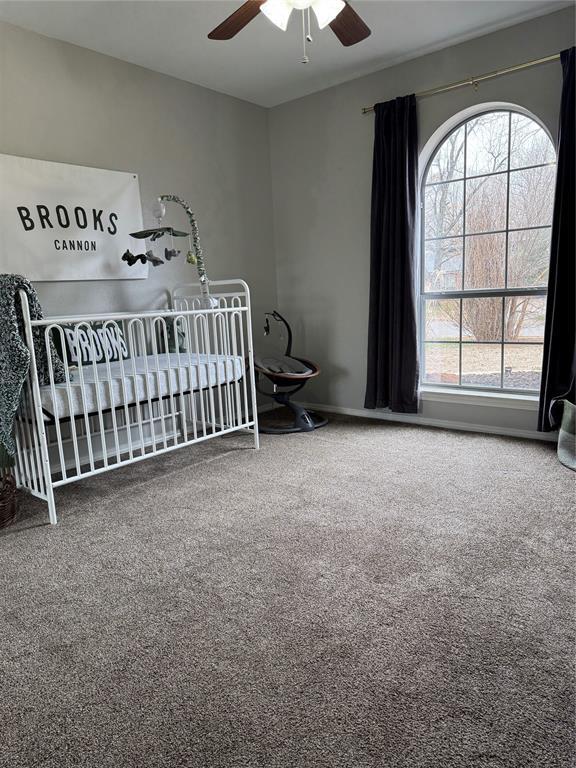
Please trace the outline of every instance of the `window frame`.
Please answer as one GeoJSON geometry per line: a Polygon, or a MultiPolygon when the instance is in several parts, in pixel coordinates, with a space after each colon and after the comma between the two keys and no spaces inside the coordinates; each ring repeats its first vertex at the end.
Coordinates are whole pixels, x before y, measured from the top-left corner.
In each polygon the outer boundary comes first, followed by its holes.
{"type": "MultiPolygon", "coordinates": [[[[506,298],[515,296],[548,298],[548,286],[536,287],[508,288],[509,232],[551,229],[553,224],[525,227],[509,228],[510,174],[516,171],[557,166],[557,148],[548,129],[534,114],[514,105],[485,106],[475,111],[466,110],[461,119],[447,121],[433,136],[434,141],[419,181],[420,209],[418,261],[416,272],[418,296],[418,348],[422,376],[425,372],[425,349],[427,343],[425,337],[425,301],[448,299],[460,300],[459,339],[436,343],[457,345],[459,360],[459,383],[426,381],[422,378],[419,386],[461,392],[469,391],[477,393],[500,394],[533,397],[539,394],[539,389],[523,389],[504,386],[505,363],[504,356],[506,346],[544,346],[539,342],[506,341],[504,326],[506,298]],[[485,114],[508,113],[508,141],[507,166],[505,170],[482,174],[467,175],[467,130],[464,131],[464,171],[462,177],[453,181],[463,181],[463,230],[461,235],[449,235],[433,238],[426,238],[425,233],[426,218],[425,193],[430,168],[439,150],[452,135],[472,121],[485,114]],[[466,234],[466,186],[468,180],[493,177],[498,175],[506,175],[507,184],[506,195],[506,228],[478,233],[466,234]],[[505,234],[504,271],[504,284],[503,288],[465,289],[466,240],[469,236],[500,234],[505,234]],[[462,288],[457,290],[425,291],[425,273],[426,242],[451,238],[462,238],[462,288]],[[543,130],[550,141],[555,155],[555,162],[510,168],[512,135],[511,126],[513,114],[529,118],[543,130]],[[500,342],[463,342],[462,319],[462,299],[500,298],[502,306],[502,336],[500,342]],[[479,345],[488,344],[493,345],[498,344],[500,348],[500,386],[486,386],[462,383],[462,354],[464,345],[473,343],[479,345]]],[[[449,181],[432,182],[431,186],[449,183],[449,181]]]]}

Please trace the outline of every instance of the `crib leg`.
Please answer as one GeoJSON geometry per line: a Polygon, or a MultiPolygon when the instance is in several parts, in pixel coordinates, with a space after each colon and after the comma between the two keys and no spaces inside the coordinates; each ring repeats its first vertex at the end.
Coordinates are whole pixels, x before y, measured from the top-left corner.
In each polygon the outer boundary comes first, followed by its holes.
{"type": "Polygon", "coordinates": [[[53,489],[50,484],[47,490],[48,500],[47,498],[50,525],[56,525],[58,521],[57,519],[56,506],[55,502],[53,489]]]}

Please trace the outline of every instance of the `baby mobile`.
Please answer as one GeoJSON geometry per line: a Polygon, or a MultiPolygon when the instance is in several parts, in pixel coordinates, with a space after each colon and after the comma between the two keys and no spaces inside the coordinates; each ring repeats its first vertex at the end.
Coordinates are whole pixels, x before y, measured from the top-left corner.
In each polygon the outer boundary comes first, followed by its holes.
{"type": "Polygon", "coordinates": [[[185,260],[190,264],[196,266],[199,279],[202,303],[206,307],[212,306],[209,289],[209,282],[206,272],[203,252],[200,244],[199,231],[195,216],[188,202],[175,195],[161,195],[158,200],[153,213],[159,225],[155,228],[146,229],[130,234],[133,238],[146,241],[148,238],[153,243],[165,236],[170,236],[170,247],[164,247],[164,261],[150,249],[135,255],[128,248],[121,257],[130,267],[139,262],[143,264],[149,263],[156,267],[160,266],[179,256],[182,251],[175,249],[174,238],[188,238],[188,251],[185,260]],[[189,233],[177,230],[170,226],[160,226],[166,214],[166,206],[168,202],[176,203],[184,209],[190,224],[191,232],[189,233]]]}

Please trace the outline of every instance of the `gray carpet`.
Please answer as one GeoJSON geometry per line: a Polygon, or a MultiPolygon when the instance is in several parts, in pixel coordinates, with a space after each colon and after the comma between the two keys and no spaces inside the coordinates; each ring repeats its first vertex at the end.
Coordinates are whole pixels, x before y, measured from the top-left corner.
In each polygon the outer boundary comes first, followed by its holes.
{"type": "Polygon", "coordinates": [[[573,474],[558,463],[553,445],[379,423],[338,421],[312,435],[265,437],[259,454],[247,448],[251,438],[236,435],[73,485],[57,493],[61,526],[45,527],[45,506],[26,500],[23,520],[0,534],[0,763],[1,767],[189,768],[566,768],[572,765],[573,677],[573,474]]]}

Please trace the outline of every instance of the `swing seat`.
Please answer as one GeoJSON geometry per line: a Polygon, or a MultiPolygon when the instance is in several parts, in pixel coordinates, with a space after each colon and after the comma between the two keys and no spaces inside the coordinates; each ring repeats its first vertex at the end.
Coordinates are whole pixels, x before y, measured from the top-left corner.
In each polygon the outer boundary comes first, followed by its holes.
{"type": "Polygon", "coordinates": [[[280,379],[288,375],[294,378],[310,378],[315,375],[313,364],[308,361],[304,361],[300,359],[289,356],[279,356],[277,357],[269,357],[263,358],[259,357],[255,357],[255,365],[261,372],[269,377],[275,375],[280,379]]]}

